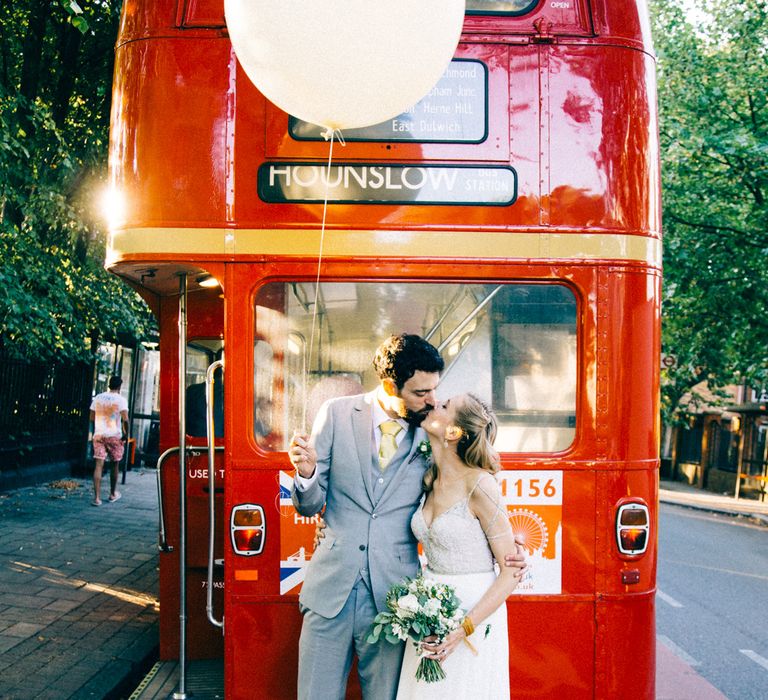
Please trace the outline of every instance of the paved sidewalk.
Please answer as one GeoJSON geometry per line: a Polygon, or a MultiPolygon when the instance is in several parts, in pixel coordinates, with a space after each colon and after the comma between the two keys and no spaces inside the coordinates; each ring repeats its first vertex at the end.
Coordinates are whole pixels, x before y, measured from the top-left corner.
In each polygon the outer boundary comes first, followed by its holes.
{"type": "MultiPolygon", "coordinates": [[[[90,481],[75,478],[0,494],[0,699],[9,700],[77,700],[127,697],[136,684],[137,674],[153,661],[158,640],[157,561],[157,509],[155,471],[129,471],[126,484],[119,487],[124,497],[117,502],[92,507],[90,481]]],[[[660,501],[758,519],[768,525],[768,503],[713,494],[678,482],[661,481],[660,501]]]]}
{"type": "Polygon", "coordinates": [[[92,486],[88,480],[72,479],[0,493],[0,697],[4,700],[120,698],[124,685],[153,660],[158,638],[157,563],[157,496],[154,470],[128,472],[126,484],[117,486],[123,497],[115,503],[107,502],[107,485],[103,484],[102,507],[91,506],[92,486]]]}
{"type": "Polygon", "coordinates": [[[694,487],[682,482],[661,480],[659,491],[659,500],[663,503],[667,503],[734,516],[742,516],[768,525],[768,501],[762,502],[758,500],[741,498],[737,499],[729,495],[718,494],[694,487]]]}

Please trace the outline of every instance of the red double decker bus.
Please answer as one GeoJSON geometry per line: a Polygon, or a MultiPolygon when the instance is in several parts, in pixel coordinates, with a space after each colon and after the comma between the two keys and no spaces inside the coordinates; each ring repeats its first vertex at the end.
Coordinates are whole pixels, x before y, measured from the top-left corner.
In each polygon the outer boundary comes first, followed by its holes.
{"type": "Polygon", "coordinates": [[[122,201],[110,234],[108,267],[138,288],[158,317],[161,336],[161,445],[160,658],[179,663],[171,683],[180,697],[195,691],[198,669],[222,669],[226,698],[294,697],[300,617],[297,600],[315,526],[290,507],[291,468],[285,452],[293,429],[311,420],[322,400],[372,387],[370,359],[378,343],[391,332],[418,332],[440,349],[447,366],[438,392],[446,397],[470,389],[490,401],[498,415],[503,487],[511,523],[526,540],[531,571],[508,602],[513,698],[654,698],[660,277],[661,269],[660,206],[654,54],[643,0],[469,0],[460,43],[442,79],[417,105],[385,123],[347,131],[330,167],[321,129],[291,117],[266,100],[246,77],[228,40],[222,0],[125,0],[116,56],[110,155],[111,186],[122,201]],[[318,261],[325,193],[328,197],[322,265],[318,261]]]}

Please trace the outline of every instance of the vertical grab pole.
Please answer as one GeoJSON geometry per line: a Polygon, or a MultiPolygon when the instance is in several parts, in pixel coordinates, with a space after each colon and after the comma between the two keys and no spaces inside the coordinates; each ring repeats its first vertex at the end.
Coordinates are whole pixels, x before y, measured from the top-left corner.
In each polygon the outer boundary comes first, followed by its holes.
{"type": "Polygon", "coordinates": [[[206,398],[206,428],[208,447],[209,512],[209,539],[206,602],[206,612],[209,623],[223,630],[224,623],[223,615],[221,621],[215,618],[213,608],[213,578],[215,535],[215,466],[214,462],[215,442],[214,397],[213,387],[215,371],[220,368],[224,372],[224,359],[223,358],[214,362],[208,367],[206,374],[205,392],[206,398]]]}
{"type": "Polygon", "coordinates": [[[179,549],[179,681],[178,690],[173,693],[173,700],[186,700],[186,632],[187,612],[186,589],[186,415],[186,356],[187,334],[187,273],[181,273],[179,289],[178,334],[178,363],[179,367],[178,378],[179,436],[179,522],[180,526],[179,549]]]}

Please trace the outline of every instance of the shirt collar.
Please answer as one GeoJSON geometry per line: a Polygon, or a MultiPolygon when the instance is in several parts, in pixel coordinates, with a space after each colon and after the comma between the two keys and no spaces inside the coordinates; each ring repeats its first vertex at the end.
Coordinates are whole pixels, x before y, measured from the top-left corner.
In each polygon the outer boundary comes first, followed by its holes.
{"type": "MultiPolygon", "coordinates": [[[[385,411],[381,405],[380,400],[382,389],[380,388],[376,391],[372,405],[372,414],[373,424],[377,429],[384,421],[393,420],[385,411]]],[[[403,417],[395,419],[406,432],[409,428],[409,425],[403,417]]]]}

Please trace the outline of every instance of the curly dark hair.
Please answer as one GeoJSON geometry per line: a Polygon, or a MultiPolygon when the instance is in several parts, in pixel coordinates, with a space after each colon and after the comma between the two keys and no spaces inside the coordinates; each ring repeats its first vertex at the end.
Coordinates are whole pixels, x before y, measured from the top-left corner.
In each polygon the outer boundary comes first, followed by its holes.
{"type": "Polygon", "coordinates": [[[389,378],[394,381],[398,389],[402,389],[403,385],[418,371],[433,373],[440,373],[444,367],[444,362],[436,348],[418,335],[409,334],[391,335],[382,343],[377,350],[373,360],[373,365],[379,379],[389,378]]]}

